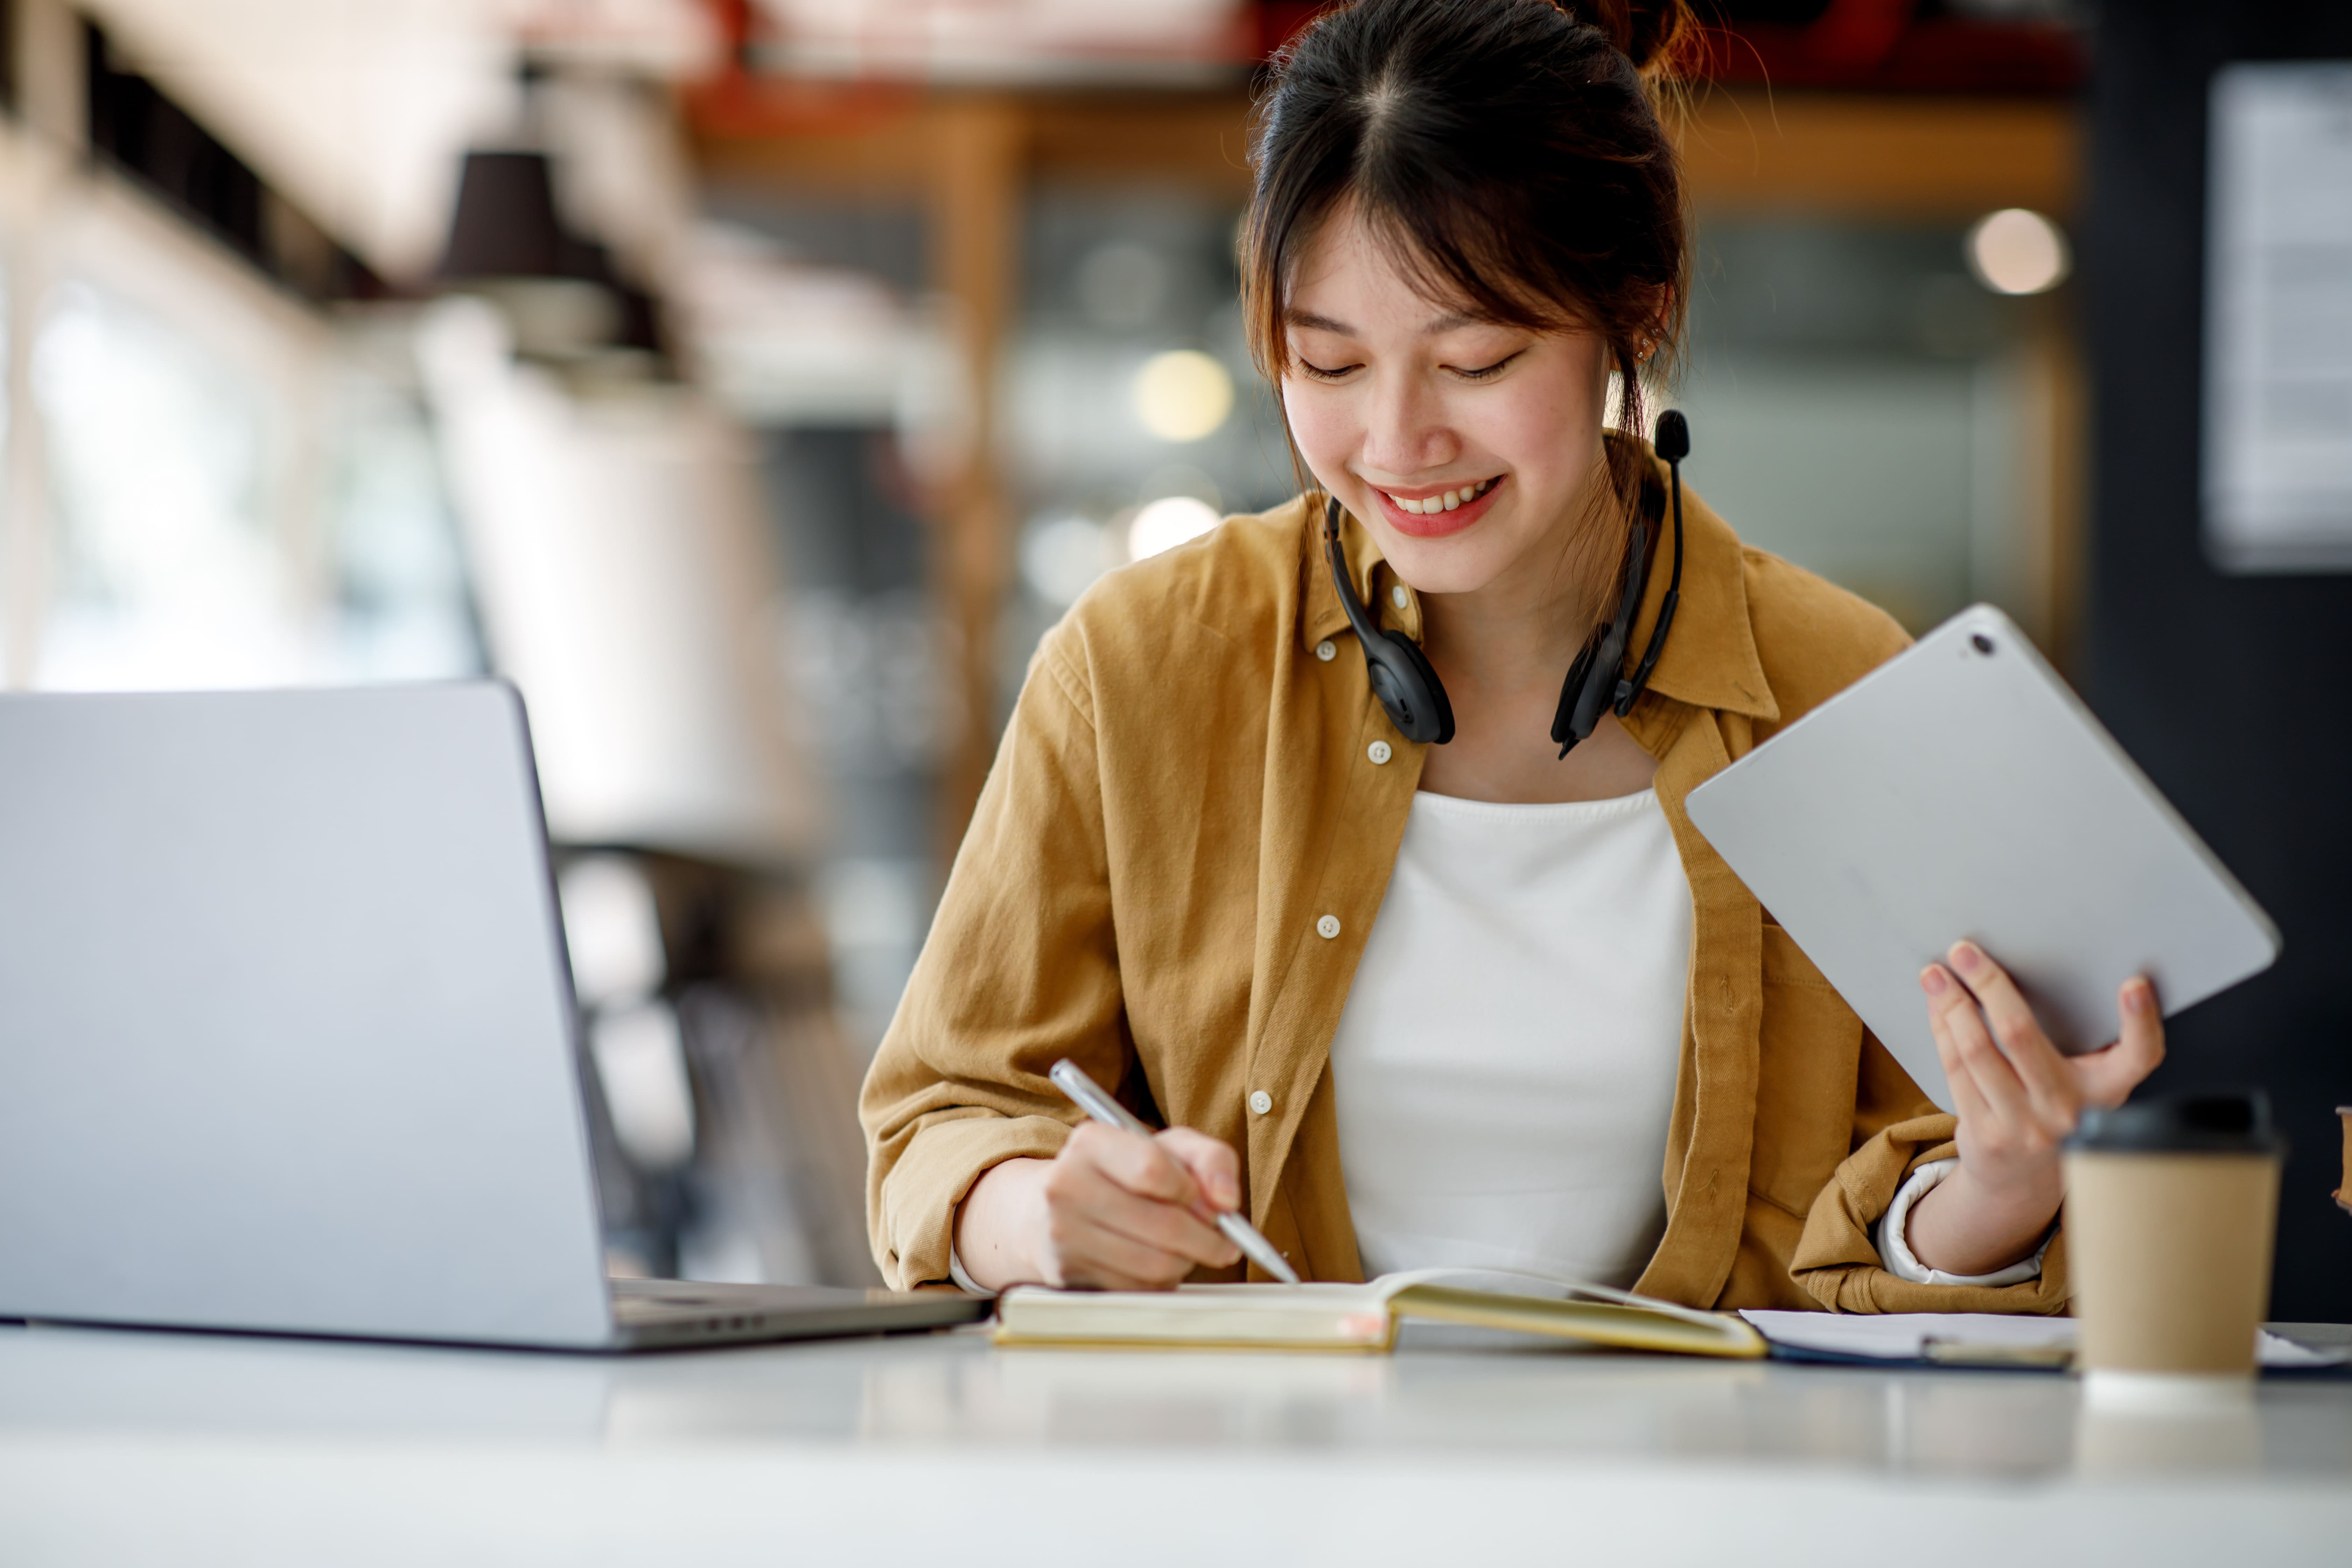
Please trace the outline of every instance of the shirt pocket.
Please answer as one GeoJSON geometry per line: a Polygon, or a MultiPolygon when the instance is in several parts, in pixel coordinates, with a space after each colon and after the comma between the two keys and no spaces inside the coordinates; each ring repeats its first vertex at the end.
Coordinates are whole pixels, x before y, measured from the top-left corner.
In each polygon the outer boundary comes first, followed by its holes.
{"type": "Polygon", "coordinates": [[[1750,1192],[1791,1214],[1802,1216],[1851,1150],[1858,1068],[1864,1029],[1858,1016],[1781,927],[1769,922],[1762,927],[1762,1005],[1756,1110],[1749,1177],[1750,1192]]]}

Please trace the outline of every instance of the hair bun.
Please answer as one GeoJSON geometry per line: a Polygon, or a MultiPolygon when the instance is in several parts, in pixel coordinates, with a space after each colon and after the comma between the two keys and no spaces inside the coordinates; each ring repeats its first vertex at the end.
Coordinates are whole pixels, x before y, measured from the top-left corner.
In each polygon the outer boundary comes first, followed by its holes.
{"type": "Polygon", "coordinates": [[[1698,38],[1698,25],[1688,0],[1555,0],[1565,12],[1601,30],[1641,73],[1654,79],[1675,77],[1698,38]]]}

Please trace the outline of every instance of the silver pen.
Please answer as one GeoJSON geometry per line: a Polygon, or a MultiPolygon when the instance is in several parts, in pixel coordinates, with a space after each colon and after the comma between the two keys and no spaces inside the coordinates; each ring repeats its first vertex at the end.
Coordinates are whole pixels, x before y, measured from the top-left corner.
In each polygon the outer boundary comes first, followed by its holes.
{"type": "MultiPolygon", "coordinates": [[[[1151,1137],[1154,1131],[1124,1108],[1072,1061],[1063,1058],[1049,1069],[1049,1079],[1095,1121],[1151,1137]]],[[[1223,1212],[1214,1216],[1218,1228],[1245,1254],[1268,1273],[1286,1284],[1297,1285],[1302,1282],[1296,1271],[1249,1221],[1237,1213],[1223,1212]]]]}

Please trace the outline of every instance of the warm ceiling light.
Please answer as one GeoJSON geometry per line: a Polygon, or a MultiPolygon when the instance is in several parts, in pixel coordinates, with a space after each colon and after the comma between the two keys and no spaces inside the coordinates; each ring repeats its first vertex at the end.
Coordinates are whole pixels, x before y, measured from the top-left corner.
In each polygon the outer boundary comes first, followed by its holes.
{"type": "Polygon", "coordinates": [[[1189,442],[1203,438],[1223,426],[1234,407],[1233,380],[1222,363],[1206,353],[1186,350],[1158,353],[1147,361],[1137,374],[1132,387],[1132,401],[1138,419],[1151,435],[1168,442],[1189,442]]]}
{"type": "Polygon", "coordinates": [[[1140,561],[1210,531],[1221,521],[1218,511],[1205,501],[1191,496],[1178,495],[1157,500],[1142,507],[1131,521],[1128,537],[1129,559],[1140,561]]]}
{"type": "Polygon", "coordinates": [[[2063,234],[2049,217],[2024,208],[2010,208],[1990,213],[1974,224],[1966,239],[1966,256],[1972,273],[1986,288],[2007,295],[2027,295],[2046,291],[2063,280],[2071,268],[2070,248],[2063,234]]]}

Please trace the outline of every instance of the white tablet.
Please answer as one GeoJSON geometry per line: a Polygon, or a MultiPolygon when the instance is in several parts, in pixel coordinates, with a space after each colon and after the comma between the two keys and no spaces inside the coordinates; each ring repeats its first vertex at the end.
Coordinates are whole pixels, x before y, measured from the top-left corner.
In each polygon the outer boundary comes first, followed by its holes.
{"type": "Polygon", "coordinates": [[[2135,973],[2149,975],[2168,1016],[2263,971],[2276,959],[2282,939],[2273,924],[2005,615],[1983,605],[1967,610],[1689,794],[1688,816],[1925,1091],[1948,1110],[1952,1102],[1928,1026],[1917,973],[1961,937],[1975,940],[2018,980],[2053,1041],[2070,1055],[2098,1048],[2116,1036],[2116,987],[2135,973]]]}

